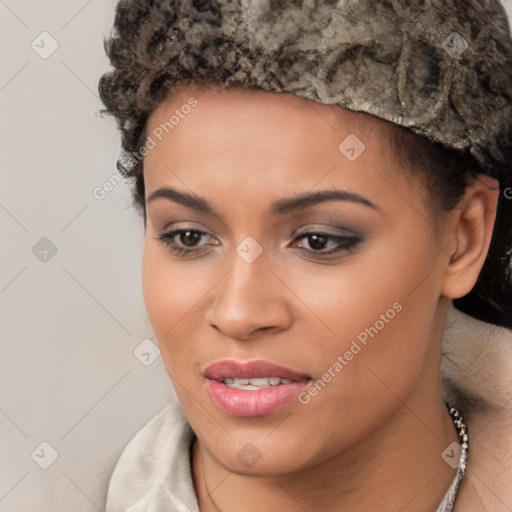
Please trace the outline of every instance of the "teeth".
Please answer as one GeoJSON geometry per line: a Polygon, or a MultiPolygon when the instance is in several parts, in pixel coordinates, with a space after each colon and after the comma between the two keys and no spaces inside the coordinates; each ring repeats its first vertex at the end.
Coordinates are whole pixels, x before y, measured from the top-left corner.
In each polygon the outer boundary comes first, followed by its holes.
{"type": "Polygon", "coordinates": [[[269,378],[262,378],[240,379],[226,378],[222,379],[222,382],[229,387],[234,389],[253,390],[257,390],[279,385],[282,384],[288,384],[293,381],[289,379],[283,379],[276,377],[271,377],[269,378]]]}
{"type": "Polygon", "coordinates": [[[248,380],[251,385],[258,386],[269,386],[270,384],[269,378],[253,378],[248,380]]]}

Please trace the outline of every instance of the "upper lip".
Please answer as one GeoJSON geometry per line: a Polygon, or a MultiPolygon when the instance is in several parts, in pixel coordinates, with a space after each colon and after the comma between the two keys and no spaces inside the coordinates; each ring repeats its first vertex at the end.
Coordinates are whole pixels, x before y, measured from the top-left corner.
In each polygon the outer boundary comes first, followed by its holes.
{"type": "Polygon", "coordinates": [[[245,362],[241,362],[233,360],[224,360],[209,365],[204,372],[205,377],[212,380],[219,380],[227,378],[244,378],[248,379],[262,377],[277,377],[297,381],[311,379],[309,375],[297,372],[291,369],[272,363],[262,360],[258,360],[245,362]]]}

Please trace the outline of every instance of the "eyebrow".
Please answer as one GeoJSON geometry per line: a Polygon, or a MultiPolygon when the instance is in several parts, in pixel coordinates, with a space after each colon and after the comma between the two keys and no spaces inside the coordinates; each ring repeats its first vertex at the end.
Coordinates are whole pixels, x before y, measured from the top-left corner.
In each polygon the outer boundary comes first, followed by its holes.
{"type": "MultiPolygon", "coordinates": [[[[329,201],[337,200],[360,204],[378,211],[379,209],[375,204],[358,194],[346,191],[338,190],[325,190],[312,193],[307,193],[292,197],[277,200],[272,203],[270,211],[273,216],[282,215],[297,211],[300,211],[312,206],[329,201]]],[[[154,200],[163,198],[180,204],[186,207],[191,208],[206,213],[210,213],[216,216],[219,216],[211,205],[205,199],[184,192],[180,192],[170,187],[166,187],[155,190],[147,199],[148,204],[154,200]]]]}

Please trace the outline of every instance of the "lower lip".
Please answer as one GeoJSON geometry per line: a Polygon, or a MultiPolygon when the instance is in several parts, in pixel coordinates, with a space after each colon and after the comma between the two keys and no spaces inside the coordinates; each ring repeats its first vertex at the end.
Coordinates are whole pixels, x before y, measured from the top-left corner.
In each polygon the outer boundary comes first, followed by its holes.
{"type": "Polygon", "coordinates": [[[308,386],[309,381],[296,381],[286,384],[282,384],[258,390],[243,390],[231,388],[221,382],[209,379],[207,382],[207,390],[211,398],[216,405],[225,412],[234,416],[238,416],[253,417],[267,415],[277,411],[282,408],[293,399],[308,386]]]}

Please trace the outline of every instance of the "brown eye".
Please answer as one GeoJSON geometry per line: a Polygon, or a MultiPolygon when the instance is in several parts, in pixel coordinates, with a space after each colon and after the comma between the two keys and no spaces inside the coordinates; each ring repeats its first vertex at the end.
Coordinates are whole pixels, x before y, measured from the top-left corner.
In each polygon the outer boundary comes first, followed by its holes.
{"type": "Polygon", "coordinates": [[[294,242],[292,246],[296,246],[309,252],[327,255],[353,249],[361,242],[361,238],[358,236],[348,236],[336,235],[323,232],[309,232],[301,234],[294,242]],[[302,243],[298,245],[297,241],[304,241],[307,243],[302,243]],[[307,244],[307,248],[303,246],[307,244]]]}
{"type": "Polygon", "coordinates": [[[197,242],[201,240],[202,236],[201,232],[194,230],[188,230],[186,231],[182,231],[179,235],[179,239],[182,244],[188,247],[192,247],[196,245],[197,242]]]}
{"type": "Polygon", "coordinates": [[[328,237],[321,234],[312,234],[305,237],[308,241],[309,246],[316,251],[317,250],[321,250],[325,249],[329,242],[329,238],[328,237]]]}
{"type": "Polygon", "coordinates": [[[183,255],[192,254],[207,249],[207,244],[202,244],[200,243],[204,238],[212,236],[203,231],[195,229],[178,229],[167,232],[161,233],[157,239],[168,247],[173,252],[178,255],[183,255]]]}

